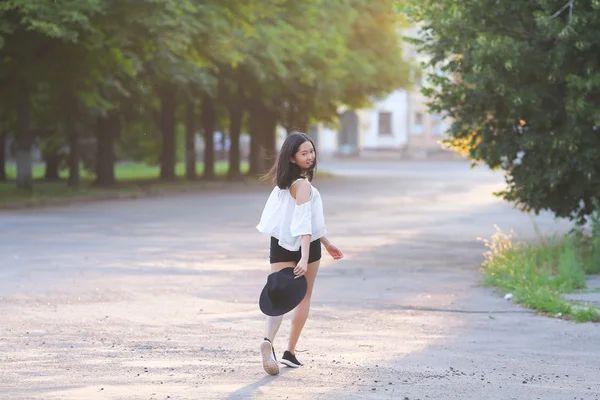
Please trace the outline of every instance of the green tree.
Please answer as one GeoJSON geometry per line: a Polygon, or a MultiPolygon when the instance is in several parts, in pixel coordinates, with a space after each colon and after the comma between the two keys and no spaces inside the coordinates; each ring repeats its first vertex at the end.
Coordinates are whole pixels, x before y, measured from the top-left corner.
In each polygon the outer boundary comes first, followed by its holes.
{"type": "MultiPolygon", "coordinates": [[[[199,96],[206,100],[216,98],[217,82],[214,69],[218,64],[233,65],[241,61],[242,56],[235,41],[234,31],[242,32],[246,36],[252,33],[252,22],[259,16],[268,15],[271,4],[276,4],[279,0],[270,0],[259,3],[249,0],[227,1],[215,0],[203,2],[191,0],[181,1],[165,0],[170,6],[161,11],[155,11],[142,30],[149,41],[145,48],[143,69],[151,85],[155,87],[160,109],[160,126],[162,134],[161,157],[161,178],[169,180],[174,178],[174,170],[176,149],[175,132],[177,110],[185,105],[186,101],[181,101],[182,96],[194,97],[199,96]]],[[[211,179],[214,174],[214,158],[212,154],[211,135],[205,134],[205,177],[211,179]]],[[[208,104],[203,113],[209,119],[205,125],[205,129],[214,126],[208,104]]]]}
{"type": "Polygon", "coordinates": [[[228,178],[233,180],[241,178],[241,166],[240,139],[242,131],[245,112],[248,106],[245,92],[244,91],[244,83],[240,67],[235,66],[219,65],[217,78],[219,83],[218,90],[218,100],[227,111],[227,128],[230,141],[229,158],[228,178]]]}
{"type": "Polygon", "coordinates": [[[16,117],[16,123],[14,127],[17,147],[17,186],[26,189],[32,188],[32,171],[31,148],[33,143],[32,118],[32,100],[41,82],[48,81],[45,76],[49,73],[48,65],[52,60],[54,51],[64,42],[75,42],[78,36],[78,32],[89,28],[87,15],[99,11],[96,1],[86,1],[68,0],[60,3],[41,1],[8,0],[0,3],[0,42],[3,59],[0,69],[0,88],[5,96],[14,99],[12,109],[16,117]]]}
{"type": "Polygon", "coordinates": [[[339,106],[361,107],[368,106],[373,100],[407,84],[408,68],[402,57],[401,40],[398,30],[402,25],[403,18],[392,12],[393,1],[344,0],[338,1],[311,0],[302,2],[285,2],[273,17],[257,21],[256,35],[243,42],[244,61],[240,72],[244,78],[244,92],[248,100],[249,126],[251,137],[250,173],[262,173],[265,167],[262,163],[265,151],[268,156],[275,152],[275,128],[279,122],[289,131],[296,129],[307,132],[310,122],[337,120],[339,106]]]}
{"type": "Polygon", "coordinates": [[[472,160],[506,172],[507,189],[497,194],[523,209],[532,211],[551,210],[556,216],[576,219],[581,222],[594,210],[593,199],[600,196],[600,110],[598,106],[600,98],[600,35],[600,2],[564,2],[545,0],[518,2],[487,0],[423,0],[407,6],[411,19],[421,25],[421,35],[415,41],[422,51],[431,57],[426,66],[430,71],[431,86],[424,91],[432,99],[431,108],[437,112],[442,112],[453,120],[446,142],[450,147],[463,152],[472,160]]]}
{"type": "Polygon", "coordinates": [[[55,118],[59,121],[69,146],[69,184],[76,187],[79,183],[80,137],[90,119],[89,108],[98,107],[102,102],[98,88],[110,83],[109,77],[114,76],[114,67],[127,69],[129,63],[111,43],[110,34],[115,32],[99,22],[110,22],[113,28],[124,21],[124,17],[104,19],[112,6],[119,3],[109,0],[66,0],[61,2],[10,0],[0,3],[0,40],[3,62],[0,66],[0,87],[15,99],[12,110],[16,116],[17,170],[17,186],[28,189],[32,187],[31,149],[36,129],[35,123],[39,113],[46,114],[51,110],[55,118]],[[36,98],[52,98],[49,110],[35,108],[36,98]],[[113,75],[106,75],[107,70],[113,75]]]}
{"type": "Polygon", "coordinates": [[[17,145],[18,187],[31,188],[31,146],[36,136],[43,149],[49,179],[55,178],[65,149],[70,185],[78,186],[80,164],[96,173],[96,183],[106,185],[115,183],[114,165],[118,155],[160,164],[162,179],[174,179],[177,154],[186,156],[186,177],[195,179],[194,135],[201,130],[205,139],[204,179],[214,178],[213,131],[226,129],[232,141],[230,157],[230,176],[235,179],[240,174],[239,139],[245,124],[252,137],[251,171],[262,173],[264,156],[275,153],[275,133],[278,125],[307,131],[310,122],[335,119],[340,105],[359,107],[401,85],[406,77],[396,30],[399,17],[391,12],[391,0],[311,0],[307,1],[271,0],[260,2],[248,0],[64,0],[57,2],[42,0],[8,0],[0,3],[0,87],[6,95],[2,100],[2,128],[14,132],[17,145]],[[185,153],[177,142],[176,131],[185,141],[185,153]]]}

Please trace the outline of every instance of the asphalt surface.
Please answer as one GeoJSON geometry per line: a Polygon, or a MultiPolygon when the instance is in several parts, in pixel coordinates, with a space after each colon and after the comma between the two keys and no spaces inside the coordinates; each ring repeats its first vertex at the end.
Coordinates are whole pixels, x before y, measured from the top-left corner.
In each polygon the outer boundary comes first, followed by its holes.
{"type": "MultiPolygon", "coordinates": [[[[482,287],[479,269],[485,247],[477,238],[493,235],[495,224],[525,240],[536,236],[531,219],[490,194],[502,187],[502,176],[458,162],[329,161],[321,165],[338,176],[313,181],[323,196],[330,240],[345,251],[345,260],[335,261],[324,254],[313,297],[313,307],[296,352],[304,366],[298,369],[283,368],[279,377],[267,376],[261,368],[259,349],[264,322],[256,301],[268,274],[268,239],[254,230],[270,189],[269,185],[232,186],[219,191],[155,198],[100,202],[50,208],[0,212],[0,399],[397,399],[600,399],[600,325],[580,324],[540,316],[507,301],[491,289],[482,287]]],[[[543,215],[534,219],[541,232],[564,231],[569,225],[543,215]]],[[[274,344],[279,357],[284,350],[290,322],[287,317],[274,344]]]]}

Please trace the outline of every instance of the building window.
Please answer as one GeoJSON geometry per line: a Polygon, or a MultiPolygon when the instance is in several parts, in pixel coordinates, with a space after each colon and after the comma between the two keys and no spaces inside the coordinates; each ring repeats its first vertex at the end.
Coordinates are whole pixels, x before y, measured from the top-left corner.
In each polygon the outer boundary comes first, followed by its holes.
{"type": "Polygon", "coordinates": [[[379,115],[379,135],[392,135],[392,113],[390,112],[380,112],[379,115]]]}
{"type": "Polygon", "coordinates": [[[423,114],[419,112],[418,111],[415,115],[413,129],[413,134],[418,135],[422,135],[423,133],[423,114]]]}

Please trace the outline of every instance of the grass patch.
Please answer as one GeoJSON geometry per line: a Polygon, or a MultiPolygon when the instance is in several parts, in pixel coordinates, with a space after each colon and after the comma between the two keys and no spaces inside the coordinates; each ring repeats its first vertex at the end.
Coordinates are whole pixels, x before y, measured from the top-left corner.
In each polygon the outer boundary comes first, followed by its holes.
{"type": "MultiPolygon", "coordinates": [[[[118,181],[153,179],[158,179],[160,176],[160,167],[141,163],[120,163],[115,166],[115,176],[118,181]]],[[[224,161],[219,161],[215,163],[215,172],[217,176],[225,176],[228,171],[228,163],[224,161]]],[[[37,164],[33,166],[33,180],[40,180],[44,178],[44,174],[45,168],[43,164],[37,164]]],[[[12,164],[7,166],[6,171],[8,180],[12,180],[16,178],[16,166],[12,164]]],[[[185,173],[185,164],[181,162],[176,164],[176,168],[175,172],[177,177],[184,177],[185,173]]],[[[94,180],[95,174],[87,170],[80,170],[82,180],[94,180]]],[[[196,168],[196,172],[200,177],[204,171],[204,163],[197,163],[196,168]]],[[[68,169],[60,169],[59,173],[60,179],[68,179],[68,169]]],[[[248,163],[241,163],[241,172],[246,173],[249,167],[248,163]]]]}
{"type": "Polygon", "coordinates": [[[594,228],[591,235],[583,235],[580,231],[560,237],[556,236],[544,238],[538,243],[514,242],[512,234],[505,234],[498,229],[490,240],[483,240],[488,248],[482,268],[485,275],[484,284],[499,288],[502,292],[513,294],[513,300],[529,308],[555,316],[573,320],[579,322],[600,321],[598,310],[592,306],[583,306],[563,298],[563,294],[576,292],[585,289],[586,275],[598,273],[598,265],[596,261],[600,259],[600,241],[594,237],[594,228]]]}
{"type": "MultiPolygon", "coordinates": [[[[76,197],[95,197],[99,198],[113,196],[117,194],[139,194],[151,191],[194,185],[194,182],[185,180],[185,163],[176,164],[176,180],[171,182],[160,181],[160,167],[137,163],[124,163],[115,165],[115,174],[117,182],[113,187],[98,187],[93,184],[96,175],[86,170],[81,170],[81,183],[79,188],[71,188],[67,186],[65,181],[68,177],[68,170],[59,170],[59,176],[64,181],[54,182],[47,182],[43,181],[44,171],[44,165],[34,165],[33,170],[34,185],[31,191],[27,192],[16,188],[14,181],[0,184],[0,205],[12,203],[27,203],[31,206],[49,199],[68,199],[76,197]]],[[[215,172],[218,178],[226,177],[228,170],[228,162],[216,162],[215,167],[215,172]]],[[[16,173],[15,165],[9,165],[7,169],[7,178],[14,180],[16,173]]],[[[196,170],[199,177],[203,175],[204,167],[203,163],[198,163],[196,170]]],[[[246,173],[249,167],[247,163],[241,163],[241,172],[246,173]]]]}
{"type": "MultiPolygon", "coordinates": [[[[176,180],[169,182],[160,181],[160,167],[137,163],[124,163],[115,165],[115,174],[117,182],[113,187],[98,187],[93,184],[96,175],[86,170],[81,169],[81,183],[79,188],[69,188],[65,182],[68,177],[68,170],[61,170],[59,176],[64,181],[54,182],[44,182],[44,165],[34,165],[33,170],[34,183],[31,191],[27,192],[16,188],[15,182],[0,183],[0,206],[15,203],[21,203],[33,206],[50,199],[71,199],[75,197],[92,197],[100,199],[104,197],[113,197],[117,194],[132,195],[155,191],[186,187],[197,183],[185,180],[185,163],[176,164],[176,180]]],[[[228,162],[215,162],[215,171],[217,178],[225,178],[228,172],[228,162]]],[[[7,177],[10,181],[15,179],[16,171],[15,165],[7,165],[7,177]]],[[[200,178],[204,171],[204,163],[198,163],[196,170],[200,178]]],[[[247,174],[249,167],[248,163],[241,163],[241,174],[247,174]]],[[[317,177],[330,177],[331,173],[324,171],[317,171],[317,177]]],[[[247,180],[254,181],[259,179],[253,176],[246,176],[247,180]]]]}
{"type": "MultiPolygon", "coordinates": [[[[160,175],[160,167],[141,163],[124,163],[115,165],[115,176],[118,181],[143,180],[159,179],[160,175]]],[[[215,172],[217,176],[226,176],[229,168],[227,162],[218,160],[215,164],[215,172]]],[[[35,164],[32,171],[34,180],[43,180],[45,169],[44,165],[40,164],[35,164]]],[[[9,164],[6,169],[7,179],[12,180],[16,179],[16,166],[13,164],[9,164]]],[[[177,163],[175,172],[177,177],[182,178],[185,176],[185,163],[177,163]]],[[[82,180],[91,180],[95,179],[95,174],[87,170],[82,169],[80,172],[82,180]]],[[[197,163],[196,171],[198,176],[202,176],[204,172],[204,163],[197,163]]],[[[250,168],[248,162],[242,162],[240,168],[242,174],[246,174],[250,168]]],[[[66,180],[68,177],[68,169],[61,169],[59,172],[59,177],[66,180]]],[[[319,177],[329,177],[333,175],[326,171],[318,170],[316,174],[319,177]]]]}

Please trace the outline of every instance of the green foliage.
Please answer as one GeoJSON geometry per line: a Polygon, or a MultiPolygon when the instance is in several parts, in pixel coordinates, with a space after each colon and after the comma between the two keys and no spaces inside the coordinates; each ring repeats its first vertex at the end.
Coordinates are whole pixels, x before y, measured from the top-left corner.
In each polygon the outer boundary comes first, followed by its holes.
{"type": "Polygon", "coordinates": [[[342,61],[346,66],[344,80],[344,94],[345,104],[353,108],[359,108],[367,105],[374,99],[381,98],[388,94],[391,89],[404,88],[409,84],[410,65],[403,59],[401,29],[408,27],[408,23],[403,16],[390,12],[393,7],[393,1],[380,1],[358,0],[353,2],[356,15],[352,23],[349,37],[346,41],[346,45],[349,50],[346,54],[346,59],[342,61]]]}
{"type": "Polygon", "coordinates": [[[544,0],[528,1],[466,0],[422,0],[411,2],[404,7],[412,20],[421,23],[421,35],[413,41],[431,58],[426,64],[430,72],[430,85],[424,92],[432,99],[431,108],[437,112],[442,112],[453,121],[446,144],[467,155],[472,160],[506,171],[507,189],[497,194],[523,209],[533,211],[550,210],[560,217],[568,217],[581,222],[594,210],[592,200],[600,196],[600,109],[597,105],[600,97],[600,62],[597,56],[600,52],[600,2],[577,2],[571,19],[567,10],[550,19],[565,2],[544,0]]]}
{"type": "Polygon", "coordinates": [[[104,11],[105,0],[65,0],[57,1],[35,0],[4,0],[0,5],[0,14],[2,23],[0,32],[4,34],[11,34],[21,29],[42,34],[50,38],[60,39],[71,42],[77,42],[82,31],[92,31],[94,28],[89,18],[104,11]]]}
{"type": "Polygon", "coordinates": [[[600,321],[600,315],[598,310],[595,307],[589,306],[587,307],[577,307],[572,310],[572,317],[574,321],[580,323],[594,321],[600,321]]]}
{"type": "Polygon", "coordinates": [[[408,80],[408,67],[402,56],[401,38],[397,29],[402,26],[403,18],[392,12],[392,2],[387,0],[370,1],[366,0],[343,0],[335,1],[312,0],[300,2],[283,1],[273,14],[257,20],[254,34],[240,40],[243,60],[239,71],[244,79],[244,90],[247,97],[260,97],[269,108],[278,109],[284,126],[304,129],[310,121],[324,121],[337,119],[339,106],[360,107],[368,105],[371,101],[407,84],[408,80]]]}
{"type": "Polygon", "coordinates": [[[119,154],[122,159],[130,160],[138,162],[144,162],[150,165],[158,165],[159,161],[160,147],[161,143],[159,130],[154,125],[139,122],[130,124],[121,141],[119,154]]]}
{"type": "MultiPolygon", "coordinates": [[[[66,138],[76,136],[85,144],[85,164],[96,165],[94,148],[97,138],[115,137],[118,156],[155,164],[161,156],[162,139],[173,136],[171,126],[177,126],[177,160],[182,154],[183,100],[214,99],[218,117],[222,119],[232,102],[251,99],[271,111],[282,125],[305,127],[312,121],[336,120],[340,106],[360,107],[406,84],[408,71],[402,56],[399,31],[404,19],[392,11],[393,0],[310,0],[301,2],[289,0],[92,0],[6,0],[0,3],[0,88],[5,95],[0,101],[3,124],[19,139],[29,122],[36,137],[50,128],[56,136],[56,142],[73,143],[66,138]],[[115,131],[105,133],[96,127],[106,125],[115,131]]],[[[230,124],[219,120],[222,129],[230,124]]]]}
{"type": "Polygon", "coordinates": [[[598,249],[590,249],[590,243],[580,231],[574,234],[544,239],[540,244],[531,244],[522,242],[514,243],[511,234],[505,234],[499,230],[490,240],[483,240],[489,249],[482,267],[485,274],[485,284],[499,288],[503,293],[512,293],[514,301],[533,309],[550,314],[574,319],[578,322],[599,321],[598,310],[591,306],[583,307],[566,300],[561,294],[574,292],[585,287],[586,273],[593,273],[594,269],[590,269],[590,254],[598,249]]]}

